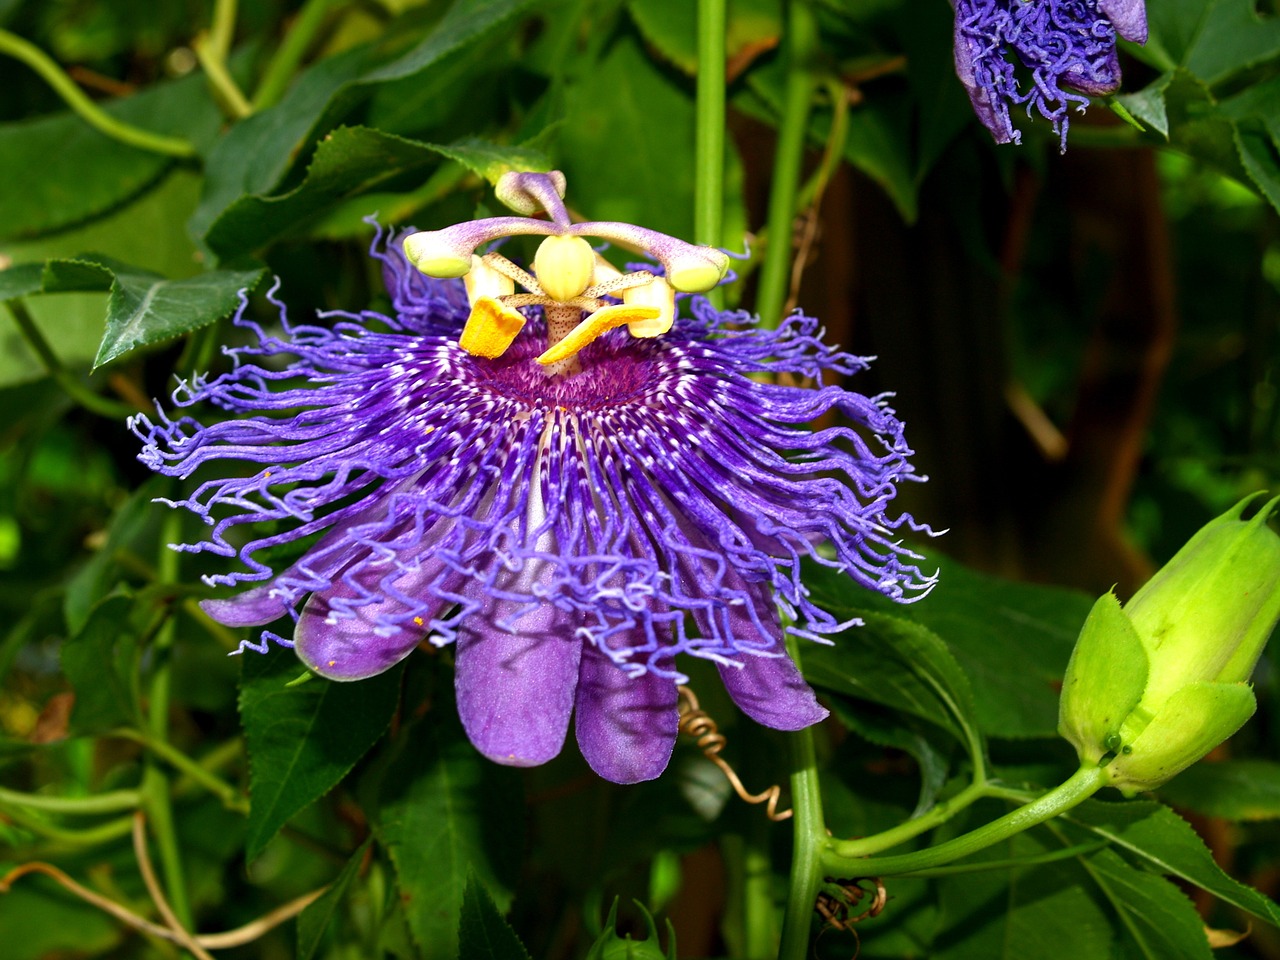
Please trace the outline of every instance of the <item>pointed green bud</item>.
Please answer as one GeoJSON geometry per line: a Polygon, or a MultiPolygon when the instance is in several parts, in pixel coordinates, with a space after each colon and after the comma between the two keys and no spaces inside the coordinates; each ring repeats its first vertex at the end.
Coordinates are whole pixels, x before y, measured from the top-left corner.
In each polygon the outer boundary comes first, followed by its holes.
{"type": "Polygon", "coordinates": [[[1066,674],[1060,704],[1059,732],[1074,745],[1083,763],[1105,765],[1110,783],[1128,796],[1155,788],[1198,760],[1240,728],[1255,711],[1255,698],[1247,681],[1280,616],[1280,538],[1266,523],[1280,498],[1270,501],[1248,521],[1240,519],[1252,496],[1202,528],[1122,609],[1111,594],[1099,600],[1082,630],[1066,674]]]}
{"type": "Polygon", "coordinates": [[[615,898],[603,930],[587,954],[587,960],[676,960],[675,935],[671,922],[667,920],[667,948],[665,952],[660,948],[657,928],[652,916],[638,901],[632,901],[643,916],[648,932],[647,939],[634,941],[630,936],[618,937],[616,930],[616,924],[618,904],[615,898]]]}

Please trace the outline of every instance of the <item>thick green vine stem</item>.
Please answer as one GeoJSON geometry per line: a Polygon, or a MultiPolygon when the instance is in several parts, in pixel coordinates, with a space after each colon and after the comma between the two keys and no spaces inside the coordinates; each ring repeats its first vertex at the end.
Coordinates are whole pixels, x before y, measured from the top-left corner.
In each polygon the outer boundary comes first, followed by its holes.
{"type": "MultiPolygon", "coordinates": [[[[791,766],[790,787],[792,796],[794,848],[778,960],[807,960],[809,953],[809,936],[813,914],[823,875],[823,850],[828,841],[822,807],[813,728],[808,727],[787,735],[791,766]]],[[[788,638],[788,652],[799,667],[799,652],[794,638],[788,638]]]]}
{"type": "Polygon", "coordinates": [[[102,110],[85,94],[58,64],[43,51],[24,39],[6,30],[0,30],[0,54],[6,54],[20,60],[40,75],[71,109],[92,126],[111,138],[143,150],[179,158],[195,157],[197,153],[196,148],[187,140],[149,132],[121,121],[102,110]]]}
{"type": "MultiPolygon", "coordinates": [[[[723,228],[725,144],[726,8],[726,0],[698,0],[697,35],[698,63],[696,101],[695,185],[695,243],[720,248],[723,243],[723,228]]],[[[707,295],[715,307],[722,308],[723,293],[717,287],[707,295]]]]}
{"type": "Polygon", "coordinates": [[[779,129],[767,220],[768,244],[764,254],[757,298],[757,310],[765,327],[776,328],[781,321],[790,281],[792,262],[792,235],[810,110],[817,84],[814,68],[819,52],[819,39],[816,18],[806,0],[791,0],[788,6],[786,49],[788,66],[783,108],[779,129]]]}
{"type": "Polygon", "coordinates": [[[1004,816],[944,843],[907,854],[878,857],[859,857],[859,841],[829,840],[822,858],[822,867],[826,874],[844,878],[893,876],[921,871],[943,866],[970,855],[1046,821],[1074,807],[1106,785],[1107,777],[1105,770],[1096,766],[1084,766],[1059,786],[1004,816]]]}

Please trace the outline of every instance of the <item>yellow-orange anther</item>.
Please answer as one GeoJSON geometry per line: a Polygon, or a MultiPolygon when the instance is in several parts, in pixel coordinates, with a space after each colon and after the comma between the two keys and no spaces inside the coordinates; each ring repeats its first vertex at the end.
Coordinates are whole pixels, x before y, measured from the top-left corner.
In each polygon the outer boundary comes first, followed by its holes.
{"type": "Polygon", "coordinates": [[[588,316],[556,344],[537,358],[541,365],[551,365],[574,355],[607,331],[626,324],[656,320],[660,313],[658,307],[632,306],[625,304],[605,306],[588,316]]]}
{"type": "Polygon", "coordinates": [[[525,322],[523,315],[489,297],[482,297],[475,301],[459,341],[459,346],[472,355],[490,358],[499,357],[506,351],[522,328],[525,322]]]}
{"type": "Polygon", "coordinates": [[[557,301],[567,301],[582,294],[591,283],[596,269],[596,254],[588,242],[580,237],[551,235],[547,237],[539,246],[534,259],[534,271],[539,284],[548,296],[557,301]]]}
{"type": "Polygon", "coordinates": [[[653,319],[639,320],[628,323],[629,332],[635,337],[650,338],[660,336],[668,331],[673,324],[675,313],[675,291],[666,280],[660,277],[655,277],[648,283],[622,291],[623,304],[633,307],[655,307],[660,313],[653,319]]]}
{"type": "Polygon", "coordinates": [[[514,293],[514,280],[496,270],[478,256],[472,255],[470,271],[463,278],[469,303],[474,304],[480,299],[485,298],[497,299],[514,293]]]}

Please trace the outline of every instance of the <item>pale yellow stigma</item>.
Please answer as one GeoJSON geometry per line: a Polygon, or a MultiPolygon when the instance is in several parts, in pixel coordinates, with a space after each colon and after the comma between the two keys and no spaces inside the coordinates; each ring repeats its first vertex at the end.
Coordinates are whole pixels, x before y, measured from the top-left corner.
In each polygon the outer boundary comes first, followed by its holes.
{"type": "Polygon", "coordinates": [[[524,316],[517,311],[505,306],[495,299],[488,297],[481,297],[475,301],[458,343],[463,350],[473,355],[489,358],[497,358],[505,352],[523,327],[525,322],[524,316]]]}
{"type": "Polygon", "coordinates": [[[625,304],[632,307],[648,307],[655,308],[659,311],[656,317],[652,319],[640,320],[628,323],[629,332],[634,336],[644,338],[656,337],[666,333],[672,326],[675,314],[675,291],[667,281],[660,277],[654,277],[649,283],[627,289],[622,292],[622,298],[625,304]]]}
{"type": "Polygon", "coordinates": [[[588,242],[580,237],[551,235],[547,237],[539,246],[534,259],[534,270],[538,283],[551,299],[563,302],[579,296],[591,285],[596,268],[596,254],[588,242]]]}
{"type": "Polygon", "coordinates": [[[623,325],[657,320],[661,312],[659,308],[648,306],[633,306],[625,304],[605,306],[589,315],[562,339],[537,358],[539,364],[548,366],[571,357],[609,330],[623,325]]]}

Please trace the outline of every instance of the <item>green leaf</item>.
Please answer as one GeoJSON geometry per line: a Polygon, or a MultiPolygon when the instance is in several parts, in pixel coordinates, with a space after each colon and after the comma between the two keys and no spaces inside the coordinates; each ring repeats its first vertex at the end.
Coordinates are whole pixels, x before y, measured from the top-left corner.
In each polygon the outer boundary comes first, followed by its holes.
{"type": "Polygon", "coordinates": [[[433,147],[436,152],[458,162],[491,183],[495,183],[503,174],[513,171],[547,172],[551,169],[551,161],[543,151],[527,146],[514,146],[500,145],[474,138],[467,138],[451,144],[433,147]]]}
{"type": "Polygon", "coordinates": [[[1259,821],[1280,819],[1280,763],[1258,758],[1215,762],[1203,762],[1192,766],[1160,789],[1160,797],[1170,804],[1206,815],[1236,821],[1259,821]]]}
{"type": "Polygon", "coordinates": [[[218,270],[179,280],[170,280],[147,274],[116,272],[108,303],[107,328],[93,365],[95,369],[136,349],[184,335],[225,317],[235,310],[242,290],[251,290],[265,274],[265,268],[238,271],[218,270]]]}
{"type": "Polygon", "coordinates": [[[1103,850],[1086,860],[1086,868],[1117,912],[1124,930],[1136,949],[1136,955],[1148,960],[1210,960],[1212,955],[1203,923],[1190,900],[1170,882],[1157,875],[1132,867],[1113,851],[1103,850]]]}
{"type": "Polygon", "coordinates": [[[927,628],[899,617],[871,612],[863,616],[864,624],[836,639],[835,645],[806,647],[802,660],[805,675],[813,684],[853,697],[879,703],[924,719],[952,733],[962,747],[969,748],[976,735],[972,694],[962,670],[940,639],[927,628]]]}
{"type": "Polygon", "coordinates": [[[245,196],[230,205],[211,226],[206,236],[207,245],[222,259],[257,250],[284,234],[306,219],[326,211],[346,198],[375,189],[388,181],[406,173],[425,171],[437,158],[437,152],[429,145],[362,127],[342,127],[327,135],[316,151],[303,181],[294,190],[279,196],[245,196]]]}
{"type": "Polygon", "coordinates": [[[518,863],[524,810],[519,772],[484,759],[469,743],[457,719],[452,688],[442,683],[439,696],[432,697],[432,709],[401,733],[377,787],[377,798],[367,808],[373,812],[373,829],[395,866],[400,894],[413,936],[429,960],[454,960],[457,954],[460,915],[468,876],[474,874],[494,896],[500,910],[510,908],[518,863]]]}
{"type": "Polygon", "coordinates": [[[1280,212],[1280,156],[1277,143],[1260,129],[1249,126],[1238,126],[1235,131],[1235,143],[1240,161],[1253,184],[1262,195],[1276,210],[1280,212]]]}
{"type": "Polygon", "coordinates": [[[295,960],[310,960],[320,947],[328,928],[352,881],[357,875],[370,847],[372,839],[366,839],[347,861],[342,870],[321,896],[306,907],[298,917],[297,924],[295,960]]]}
{"type": "MultiPolygon", "coordinates": [[[[386,54],[376,46],[361,47],[323,59],[302,74],[278,104],[239,123],[217,145],[208,157],[208,188],[191,222],[192,233],[203,238],[240,198],[255,195],[261,199],[277,188],[298,157],[308,157],[311,144],[342,120],[379,85],[415,77],[441,66],[451,55],[492,34],[530,7],[533,0],[458,0],[428,35],[390,63],[380,63],[386,54]]],[[[277,233],[294,225],[275,223],[277,233]]]]}
{"type": "Polygon", "coordinates": [[[458,960],[531,960],[529,953],[497,908],[481,882],[472,874],[467,880],[460,911],[458,960]]]}
{"type": "MultiPolygon", "coordinates": [[[[0,181],[11,186],[0,192],[0,241],[38,236],[67,228],[110,212],[155,185],[174,163],[173,158],[127,146],[94,129],[78,116],[65,112],[41,118],[0,125],[0,181]]],[[[222,120],[208,95],[202,74],[162,84],[104,105],[105,112],[153,132],[183,135],[199,143],[215,134],[222,120]]]]}
{"type": "Polygon", "coordinates": [[[1274,925],[1280,925],[1280,907],[1266,896],[1235,880],[1222,871],[1201,839],[1189,825],[1168,808],[1158,803],[1142,802],[1110,803],[1090,799],[1063,816],[1067,821],[1084,828],[1087,833],[1110,841],[1115,849],[1146,863],[1159,873],[1205,889],[1222,900],[1274,925]]]}
{"type": "MultiPolygon", "coordinates": [[[[938,932],[928,956],[933,960],[1018,960],[1056,957],[1107,958],[1113,934],[1111,916],[1077,858],[1036,866],[1000,867],[946,877],[936,882],[939,907],[938,932]]],[[[972,862],[1024,859],[1056,851],[1062,847],[1047,831],[1032,831],[982,852],[972,862]]]]}
{"type": "MultiPolygon", "coordinates": [[[[911,620],[931,630],[944,641],[974,690],[974,711],[980,730],[991,736],[1009,738],[1056,737],[1058,714],[1058,690],[1077,636],[1094,600],[1078,591],[1021,583],[975,572],[948,558],[931,553],[928,563],[938,565],[939,585],[923,600],[907,605],[896,604],[878,594],[858,588],[843,575],[812,565],[806,567],[805,578],[818,604],[843,620],[869,610],[911,620]],[[1011,662],[1019,665],[1016,671],[1008,669],[1011,662]]],[[[845,635],[844,643],[857,644],[860,635],[857,630],[845,635]]]]}
{"type": "Polygon", "coordinates": [[[287,650],[274,650],[264,655],[243,656],[240,710],[250,764],[250,808],[245,859],[253,861],[286,822],[335,786],[385,731],[397,706],[401,666],[369,679],[345,684],[318,678],[295,688],[287,686],[302,670],[299,660],[287,650]]]}
{"type": "Polygon", "coordinates": [[[1173,78],[1173,73],[1165,73],[1139,92],[1116,96],[1114,99],[1120,104],[1135,118],[1159,133],[1168,141],[1170,127],[1165,97],[1165,93],[1173,78]]]}
{"type": "Polygon", "coordinates": [[[63,643],[61,653],[62,669],[76,696],[71,722],[78,732],[100,732],[122,724],[139,722],[138,695],[136,690],[138,639],[129,621],[135,602],[132,597],[117,594],[101,602],[88,617],[82,629],[63,643]]]}
{"type": "Polygon", "coordinates": [[[41,289],[43,268],[41,263],[25,263],[0,270],[0,302],[37,292],[41,289]]]}

